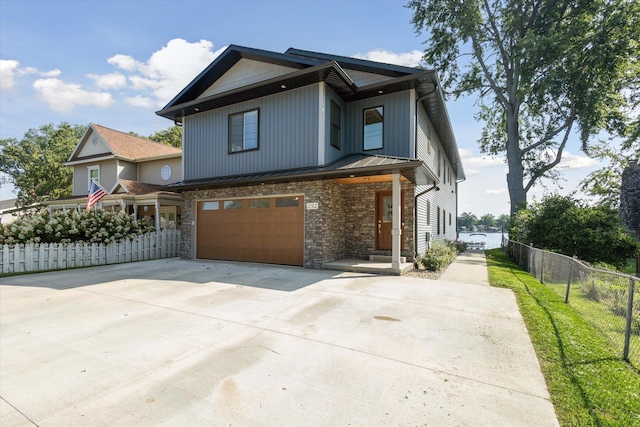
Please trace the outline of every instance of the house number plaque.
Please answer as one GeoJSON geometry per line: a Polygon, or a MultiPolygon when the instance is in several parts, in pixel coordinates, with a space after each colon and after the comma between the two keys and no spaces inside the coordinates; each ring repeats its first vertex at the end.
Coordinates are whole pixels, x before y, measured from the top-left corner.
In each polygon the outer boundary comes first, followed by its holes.
{"type": "Polygon", "coordinates": [[[317,210],[318,208],[318,204],[317,202],[315,203],[307,203],[306,205],[306,209],[309,210],[317,210]]]}

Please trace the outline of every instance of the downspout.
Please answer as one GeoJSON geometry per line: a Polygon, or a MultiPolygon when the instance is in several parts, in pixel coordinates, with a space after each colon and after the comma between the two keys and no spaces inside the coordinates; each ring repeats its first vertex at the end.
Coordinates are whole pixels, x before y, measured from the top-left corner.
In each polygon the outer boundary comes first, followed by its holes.
{"type": "MultiPolygon", "coordinates": [[[[416,99],[415,103],[414,138],[414,157],[418,160],[418,110],[419,112],[418,106],[421,101],[425,99],[432,94],[437,90],[437,84],[434,83],[434,87],[433,90],[422,96],[416,99]]],[[[434,186],[420,193],[414,197],[414,263],[417,257],[418,233],[418,210],[417,208],[418,198],[426,193],[435,189],[437,184],[434,180],[434,186]]]]}

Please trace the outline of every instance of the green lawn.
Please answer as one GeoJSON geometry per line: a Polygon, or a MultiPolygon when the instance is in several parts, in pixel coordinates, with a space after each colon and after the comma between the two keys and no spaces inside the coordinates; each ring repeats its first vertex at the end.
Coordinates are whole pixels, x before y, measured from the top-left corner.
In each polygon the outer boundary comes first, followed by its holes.
{"type": "Polygon", "coordinates": [[[583,319],[575,309],[564,303],[562,297],[508,260],[500,249],[486,250],[490,285],[508,288],[514,292],[537,354],[561,426],[640,426],[640,372],[631,365],[621,360],[619,352],[612,349],[606,337],[583,319]]]}

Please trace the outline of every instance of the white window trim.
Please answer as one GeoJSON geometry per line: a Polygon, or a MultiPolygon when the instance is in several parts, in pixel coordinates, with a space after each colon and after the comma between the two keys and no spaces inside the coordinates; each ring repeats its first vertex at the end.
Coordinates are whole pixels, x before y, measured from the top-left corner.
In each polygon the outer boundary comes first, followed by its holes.
{"type": "Polygon", "coordinates": [[[97,170],[98,172],[98,176],[97,180],[99,184],[100,182],[100,165],[95,165],[93,166],[87,166],[87,172],[88,176],[87,181],[87,190],[90,191],[91,183],[91,171],[93,170],[97,170]]]}

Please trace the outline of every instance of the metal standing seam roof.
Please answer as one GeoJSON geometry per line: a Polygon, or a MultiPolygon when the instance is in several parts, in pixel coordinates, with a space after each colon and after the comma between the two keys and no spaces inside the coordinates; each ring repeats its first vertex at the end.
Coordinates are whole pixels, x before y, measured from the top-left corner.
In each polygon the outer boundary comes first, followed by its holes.
{"type": "Polygon", "coordinates": [[[342,178],[356,176],[381,175],[395,173],[400,173],[412,181],[421,185],[426,185],[431,183],[436,179],[424,165],[421,160],[387,156],[370,156],[362,154],[352,154],[330,164],[323,166],[301,168],[255,173],[187,180],[163,186],[167,190],[180,192],[189,190],[230,186],[279,182],[297,179],[302,180],[342,178]]]}

